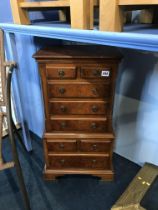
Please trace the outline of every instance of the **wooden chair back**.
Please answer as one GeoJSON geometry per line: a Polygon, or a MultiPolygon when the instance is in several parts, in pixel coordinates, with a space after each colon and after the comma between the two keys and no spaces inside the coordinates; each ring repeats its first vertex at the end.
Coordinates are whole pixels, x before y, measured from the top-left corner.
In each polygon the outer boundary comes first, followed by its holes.
{"type": "Polygon", "coordinates": [[[99,4],[100,12],[99,10],[100,15],[99,20],[99,29],[102,31],[121,32],[123,28],[124,22],[124,15],[125,11],[139,10],[143,10],[143,11],[140,17],[140,22],[143,23],[152,23],[154,16],[157,11],[155,10],[155,6],[158,5],[158,0],[152,0],[154,1],[146,0],[100,0],[99,4]]]}

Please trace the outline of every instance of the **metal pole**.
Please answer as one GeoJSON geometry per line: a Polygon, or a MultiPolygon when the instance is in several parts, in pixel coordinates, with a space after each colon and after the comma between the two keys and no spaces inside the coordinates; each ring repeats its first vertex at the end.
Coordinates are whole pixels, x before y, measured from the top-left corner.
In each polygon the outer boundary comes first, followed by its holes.
{"type": "Polygon", "coordinates": [[[15,163],[15,167],[16,169],[17,175],[19,182],[20,189],[22,194],[26,210],[31,210],[30,204],[27,192],[25,185],[23,176],[19,160],[17,151],[16,146],[13,129],[12,119],[11,108],[11,80],[13,71],[16,66],[14,63],[11,63],[9,66],[9,70],[6,83],[6,104],[7,120],[8,124],[9,136],[11,144],[12,149],[13,157],[15,163]]]}

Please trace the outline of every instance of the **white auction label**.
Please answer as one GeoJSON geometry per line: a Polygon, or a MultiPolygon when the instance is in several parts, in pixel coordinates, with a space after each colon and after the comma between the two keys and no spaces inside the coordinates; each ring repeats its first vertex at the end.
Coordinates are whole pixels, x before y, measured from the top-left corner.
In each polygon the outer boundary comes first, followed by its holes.
{"type": "Polygon", "coordinates": [[[101,73],[101,76],[104,77],[109,77],[110,75],[110,71],[104,71],[104,69],[101,73]]]}

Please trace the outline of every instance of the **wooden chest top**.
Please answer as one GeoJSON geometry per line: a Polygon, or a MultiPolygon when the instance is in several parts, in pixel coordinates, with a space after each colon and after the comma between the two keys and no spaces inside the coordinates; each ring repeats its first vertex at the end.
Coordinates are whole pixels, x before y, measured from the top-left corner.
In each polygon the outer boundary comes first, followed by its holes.
{"type": "Polygon", "coordinates": [[[109,60],[120,60],[122,56],[121,55],[120,51],[115,48],[107,48],[103,46],[89,45],[64,45],[62,46],[54,46],[50,48],[47,48],[40,50],[35,54],[32,56],[35,58],[39,61],[41,60],[56,59],[64,59],[62,58],[71,59],[89,58],[92,59],[97,58],[101,58],[109,60]]]}

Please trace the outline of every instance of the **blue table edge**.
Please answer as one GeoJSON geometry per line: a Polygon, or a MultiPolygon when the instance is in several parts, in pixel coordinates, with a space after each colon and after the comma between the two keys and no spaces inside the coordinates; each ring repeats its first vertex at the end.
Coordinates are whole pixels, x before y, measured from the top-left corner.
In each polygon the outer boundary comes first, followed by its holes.
{"type": "Polygon", "coordinates": [[[0,23],[0,28],[5,31],[4,32],[17,34],[48,38],[66,40],[72,41],[92,44],[96,44],[124,48],[140,50],[155,52],[158,52],[158,35],[152,34],[144,34],[132,32],[103,32],[95,30],[82,30],[66,28],[55,27],[50,26],[32,25],[22,25],[7,23],[0,23]]]}

